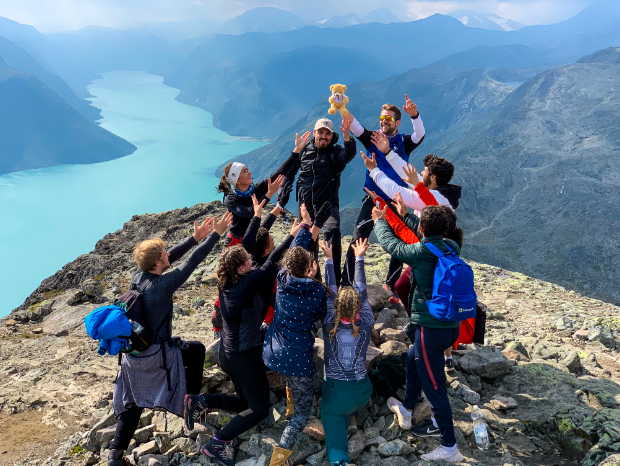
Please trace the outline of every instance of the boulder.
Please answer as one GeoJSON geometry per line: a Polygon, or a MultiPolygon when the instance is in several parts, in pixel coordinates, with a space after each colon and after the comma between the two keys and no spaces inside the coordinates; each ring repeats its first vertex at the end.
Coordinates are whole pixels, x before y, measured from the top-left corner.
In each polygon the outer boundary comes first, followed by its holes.
{"type": "Polygon", "coordinates": [[[584,341],[589,339],[588,338],[589,333],[587,329],[583,329],[583,328],[578,330],[573,334],[573,338],[578,339],[576,340],[580,340],[584,341]]]}
{"type": "Polygon", "coordinates": [[[293,447],[292,453],[290,457],[290,462],[294,465],[303,464],[307,457],[319,452],[322,448],[321,444],[317,442],[309,436],[302,433],[298,437],[296,442],[293,447]]]}
{"type": "Polygon", "coordinates": [[[386,428],[380,434],[388,441],[394,440],[398,435],[400,431],[400,426],[399,428],[398,420],[395,415],[391,415],[386,418],[386,428]]]}
{"type": "Polygon", "coordinates": [[[387,328],[380,332],[381,343],[388,341],[398,341],[406,344],[409,343],[409,339],[404,331],[395,329],[387,328]]]}
{"type": "Polygon", "coordinates": [[[527,351],[521,342],[515,341],[511,341],[506,344],[505,349],[506,350],[514,350],[520,353],[529,359],[529,355],[527,351]]]}
{"type": "Polygon", "coordinates": [[[379,445],[378,449],[378,453],[384,457],[397,456],[405,456],[410,454],[414,452],[413,448],[406,442],[402,440],[398,439],[397,440],[389,441],[383,444],[379,445]]]}
{"type": "Polygon", "coordinates": [[[480,404],[480,395],[462,383],[455,379],[450,385],[447,390],[449,395],[457,397],[466,402],[472,405],[480,404]]]}
{"type": "Polygon", "coordinates": [[[506,374],[510,371],[512,364],[502,353],[498,348],[492,347],[482,347],[468,353],[457,360],[457,367],[461,370],[470,374],[489,379],[493,379],[506,374]]]}
{"type": "Polygon", "coordinates": [[[320,451],[306,458],[306,462],[312,466],[321,466],[323,462],[326,457],[326,450],[325,448],[320,451]]]}
{"type": "Polygon", "coordinates": [[[172,441],[172,446],[178,446],[181,452],[188,454],[196,452],[196,442],[195,442],[189,438],[185,437],[181,437],[172,441]]]}
{"type": "Polygon", "coordinates": [[[80,302],[84,296],[84,292],[80,289],[81,290],[76,290],[71,293],[66,303],[71,306],[80,302]]]}
{"type": "Polygon", "coordinates": [[[212,273],[210,274],[204,274],[201,279],[201,283],[204,285],[209,286],[217,286],[218,281],[217,279],[217,275],[216,273],[212,273]]]}
{"type": "Polygon", "coordinates": [[[95,453],[88,451],[87,451],[84,456],[84,462],[85,466],[92,466],[98,463],[99,462],[99,458],[95,453]]]}
{"type": "Polygon", "coordinates": [[[203,307],[206,303],[206,301],[201,297],[196,297],[191,300],[191,307],[194,309],[199,309],[203,307]]]}
{"type": "Polygon", "coordinates": [[[500,395],[495,395],[490,401],[490,402],[494,409],[499,410],[504,410],[516,408],[518,405],[517,401],[511,397],[507,397],[500,395]]]}
{"type": "Polygon", "coordinates": [[[409,347],[405,344],[401,342],[395,341],[388,341],[383,343],[380,348],[384,356],[400,354],[409,350],[409,347]]]}
{"type": "Polygon", "coordinates": [[[366,439],[369,439],[377,437],[381,434],[378,428],[374,427],[369,427],[364,430],[364,435],[366,439]]]}
{"type": "Polygon", "coordinates": [[[148,454],[158,452],[158,446],[155,440],[148,442],[143,444],[133,450],[133,455],[136,460],[143,456],[148,454]]]}
{"type": "Polygon", "coordinates": [[[152,436],[155,429],[155,424],[152,424],[145,427],[136,430],[134,434],[134,439],[135,437],[137,444],[144,443],[152,436]]]}
{"type": "Polygon", "coordinates": [[[53,299],[49,299],[44,301],[43,301],[39,307],[40,310],[43,316],[47,316],[51,313],[53,309],[52,310],[55,300],[53,299]]]}
{"type": "Polygon", "coordinates": [[[191,314],[186,310],[185,310],[178,305],[179,304],[174,303],[173,306],[173,314],[179,316],[188,316],[191,314]]]}
{"type": "Polygon", "coordinates": [[[574,323],[571,319],[566,316],[562,316],[555,322],[553,326],[558,330],[565,330],[570,329],[574,327],[574,323]]]}
{"type": "Polygon", "coordinates": [[[375,284],[367,284],[367,294],[369,303],[373,311],[377,312],[384,308],[388,303],[388,299],[390,295],[381,285],[375,284]]]}
{"type": "Polygon", "coordinates": [[[566,356],[562,359],[557,362],[560,364],[566,366],[571,373],[575,373],[580,371],[581,367],[581,360],[578,353],[575,351],[569,351],[566,356]]]}
{"type": "Polygon", "coordinates": [[[354,462],[366,446],[366,440],[362,432],[356,432],[348,441],[348,454],[351,460],[354,462]]]}
{"type": "Polygon", "coordinates": [[[518,351],[513,349],[507,349],[502,352],[506,358],[510,360],[511,361],[521,361],[528,362],[531,360],[518,351]]]}
{"type": "Polygon", "coordinates": [[[81,290],[83,291],[84,295],[90,298],[100,296],[102,292],[101,284],[97,281],[92,279],[88,279],[81,283],[81,290]]]}
{"type": "Polygon", "coordinates": [[[387,328],[396,329],[397,325],[396,318],[392,310],[387,308],[380,311],[375,321],[375,328],[380,331],[387,328]],[[377,324],[383,324],[382,328],[377,328],[377,324]]]}
{"type": "Polygon", "coordinates": [[[219,338],[213,342],[206,347],[205,361],[204,366],[206,368],[219,364],[219,352],[221,341],[219,338]]]}
{"type": "Polygon", "coordinates": [[[614,337],[614,335],[611,329],[607,327],[603,326],[595,326],[590,328],[588,334],[588,341],[595,341],[599,342],[608,348],[614,348],[617,343],[614,337]]]}
{"type": "Polygon", "coordinates": [[[381,436],[377,436],[367,439],[366,440],[366,446],[377,446],[386,442],[388,441],[383,437],[381,436]]]}
{"type": "Polygon", "coordinates": [[[225,382],[228,376],[223,370],[218,367],[210,367],[205,369],[203,373],[203,378],[202,385],[203,389],[210,389],[219,385],[225,382]]]}
{"type": "Polygon", "coordinates": [[[383,350],[375,348],[369,347],[367,349],[365,364],[367,369],[371,369],[370,368],[376,361],[382,357],[384,353],[383,350]]]}
{"type": "Polygon", "coordinates": [[[169,464],[168,456],[153,454],[147,454],[140,457],[137,463],[136,462],[137,466],[168,466],[169,464]]]}
{"type": "Polygon", "coordinates": [[[311,437],[316,440],[323,442],[325,439],[325,432],[321,420],[317,419],[307,423],[306,427],[304,428],[303,432],[311,437]]]}
{"type": "Polygon", "coordinates": [[[428,399],[424,398],[422,402],[417,403],[412,414],[412,424],[419,424],[422,420],[430,418],[432,413],[431,407],[428,399]]]}

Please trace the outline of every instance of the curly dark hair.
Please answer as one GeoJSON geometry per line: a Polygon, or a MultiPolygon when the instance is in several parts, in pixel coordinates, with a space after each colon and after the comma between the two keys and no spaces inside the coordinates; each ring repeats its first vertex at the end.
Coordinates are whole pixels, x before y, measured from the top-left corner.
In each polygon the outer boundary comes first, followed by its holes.
{"type": "Polygon", "coordinates": [[[441,158],[434,154],[429,154],[423,159],[424,166],[428,168],[428,176],[435,175],[436,177],[436,182],[438,186],[445,186],[450,182],[454,174],[454,167],[452,163],[445,159],[441,158]]]}
{"type": "MultiPolygon", "coordinates": [[[[297,246],[287,250],[282,259],[280,265],[286,268],[286,273],[287,273],[294,277],[301,278],[308,278],[305,273],[314,261],[314,254],[301,247],[297,246]]],[[[328,294],[331,294],[331,290],[321,282],[313,278],[313,280],[319,284],[327,290],[328,294]]]]}
{"type": "Polygon", "coordinates": [[[246,262],[248,256],[245,248],[241,245],[237,245],[226,248],[221,254],[217,269],[218,289],[221,290],[229,283],[234,284],[238,283],[240,279],[238,268],[246,262]]]}
{"type": "Polygon", "coordinates": [[[447,234],[444,236],[448,239],[455,241],[461,250],[463,244],[463,236],[464,238],[463,230],[457,226],[457,217],[453,210],[448,206],[439,206],[443,212],[446,218],[447,222],[447,234]]]}
{"type": "Polygon", "coordinates": [[[268,229],[261,227],[258,231],[256,237],[255,243],[251,251],[251,254],[254,259],[259,259],[263,256],[264,252],[268,245],[269,241],[270,234],[268,229]]]}
{"type": "Polygon", "coordinates": [[[222,193],[226,195],[232,192],[232,188],[231,184],[227,180],[228,176],[233,163],[230,163],[225,167],[223,175],[220,179],[218,186],[216,188],[217,192],[222,193]]]}
{"type": "Polygon", "coordinates": [[[421,212],[420,221],[419,223],[423,231],[424,237],[437,236],[446,236],[448,232],[448,220],[442,207],[440,206],[426,206],[421,212]]]}

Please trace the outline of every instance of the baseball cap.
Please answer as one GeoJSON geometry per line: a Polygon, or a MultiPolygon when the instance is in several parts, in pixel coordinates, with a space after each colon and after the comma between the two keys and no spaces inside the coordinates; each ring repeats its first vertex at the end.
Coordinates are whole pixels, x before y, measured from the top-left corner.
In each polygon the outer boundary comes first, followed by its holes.
{"type": "Polygon", "coordinates": [[[329,131],[333,133],[334,131],[334,126],[332,121],[326,118],[318,119],[315,125],[314,130],[317,130],[321,128],[325,128],[329,130],[329,131]]]}

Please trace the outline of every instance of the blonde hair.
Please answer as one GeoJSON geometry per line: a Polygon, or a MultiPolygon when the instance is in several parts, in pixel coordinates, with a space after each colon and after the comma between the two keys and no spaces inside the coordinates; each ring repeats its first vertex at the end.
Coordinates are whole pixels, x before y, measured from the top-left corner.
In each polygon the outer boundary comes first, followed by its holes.
{"type": "Polygon", "coordinates": [[[337,327],[342,319],[347,319],[351,321],[353,329],[352,330],[352,335],[354,338],[358,336],[360,328],[360,326],[355,323],[355,319],[360,309],[360,297],[358,292],[352,287],[349,286],[341,288],[335,302],[335,318],[333,324],[333,329],[329,330],[330,336],[333,339],[337,331],[337,327]]]}
{"type": "Polygon", "coordinates": [[[143,241],[137,244],[134,251],[134,257],[137,262],[140,269],[146,272],[150,271],[156,266],[156,262],[160,260],[162,252],[165,248],[165,244],[163,240],[159,238],[152,239],[143,241]]]}

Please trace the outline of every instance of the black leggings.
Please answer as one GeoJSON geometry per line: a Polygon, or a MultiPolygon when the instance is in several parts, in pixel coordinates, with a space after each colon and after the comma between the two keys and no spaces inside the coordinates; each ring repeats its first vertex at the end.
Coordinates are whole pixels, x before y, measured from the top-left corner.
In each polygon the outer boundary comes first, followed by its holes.
{"type": "Polygon", "coordinates": [[[218,408],[239,413],[218,434],[220,439],[226,441],[232,440],[256,425],[269,415],[269,386],[262,357],[262,345],[249,350],[238,353],[228,353],[220,351],[219,356],[220,366],[228,375],[233,383],[236,394],[223,394],[205,395],[205,399],[210,408],[218,408]]]}
{"type": "MultiPolygon", "coordinates": [[[[358,238],[367,239],[370,235],[374,226],[374,222],[372,219],[372,211],[375,205],[370,197],[366,196],[363,201],[351,242],[346,253],[345,262],[342,272],[341,286],[351,286],[353,281],[354,276],[355,258],[352,246],[358,238]]],[[[388,269],[388,274],[386,278],[386,283],[393,289],[402,272],[403,263],[391,256],[388,269]]],[[[395,211],[388,199],[386,200],[388,208],[395,211]]]]}
{"type": "MultiPolygon", "coordinates": [[[[199,394],[202,387],[202,379],[204,362],[206,350],[204,345],[200,342],[196,341],[188,341],[189,347],[181,350],[183,363],[185,369],[186,389],[188,394],[199,394]]],[[[126,450],[137,428],[143,408],[134,406],[121,414],[118,418],[118,422],[114,438],[109,444],[110,449],[125,451],[126,450]]]]}

